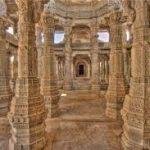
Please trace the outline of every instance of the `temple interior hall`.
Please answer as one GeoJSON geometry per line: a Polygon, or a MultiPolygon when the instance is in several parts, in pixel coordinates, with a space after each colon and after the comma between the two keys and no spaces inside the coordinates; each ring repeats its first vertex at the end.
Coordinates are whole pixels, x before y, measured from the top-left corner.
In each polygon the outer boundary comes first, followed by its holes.
{"type": "Polygon", "coordinates": [[[0,150],[150,150],[150,0],[0,0],[0,150]]]}

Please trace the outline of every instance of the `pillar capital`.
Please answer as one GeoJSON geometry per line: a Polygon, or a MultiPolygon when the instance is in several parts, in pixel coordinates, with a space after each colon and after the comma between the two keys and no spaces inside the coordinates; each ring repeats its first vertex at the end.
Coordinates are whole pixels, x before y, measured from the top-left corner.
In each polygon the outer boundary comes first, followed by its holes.
{"type": "Polygon", "coordinates": [[[42,15],[42,23],[43,27],[48,28],[54,28],[55,24],[55,20],[56,21],[54,17],[55,16],[47,12],[43,12],[42,15]]]}
{"type": "Polygon", "coordinates": [[[3,28],[1,29],[6,28],[6,20],[4,18],[0,17],[0,27],[1,27],[3,28]]]}
{"type": "Polygon", "coordinates": [[[0,36],[1,38],[0,39],[2,39],[2,40],[5,39],[6,40],[5,36],[6,36],[6,30],[9,24],[7,21],[4,17],[0,17],[0,36]],[[2,38],[4,38],[2,39],[2,38]]]}
{"type": "Polygon", "coordinates": [[[72,29],[72,26],[73,20],[69,18],[67,18],[64,25],[64,29],[65,27],[66,29],[71,27],[72,29]]]}
{"type": "Polygon", "coordinates": [[[64,38],[66,45],[69,44],[71,44],[71,39],[72,25],[72,21],[71,20],[67,20],[65,25],[64,26],[65,37],[64,38]]]}
{"type": "Polygon", "coordinates": [[[111,25],[117,25],[122,23],[122,16],[123,18],[122,13],[121,11],[117,11],[113,12],[110,16],[109,21],[111,25]]]}

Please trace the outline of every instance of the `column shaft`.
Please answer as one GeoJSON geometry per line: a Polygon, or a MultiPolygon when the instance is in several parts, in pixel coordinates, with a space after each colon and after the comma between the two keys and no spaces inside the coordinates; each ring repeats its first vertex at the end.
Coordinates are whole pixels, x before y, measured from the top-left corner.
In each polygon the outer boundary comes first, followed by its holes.
{"type": "Polygon", "coordinates": [[[59,114],[58,104],[60,96],[59,93],[57,85],[56,68],[55,66],[56,62],[54,54],[54,35],[55,21],[52,15],[45,12],[44,13],[42,17],[43,17],[43,22],[44,40],[44,49],[43,60],[43,64],[44,70],[43,68],[42,85],[42,94],[44,95],[45,103],[46,101],[46,106],[48,109],[48,117],[57,117],[59,114]]]}
{"type": "Polygon", "coordinates": [[[131,51],[132,65],[132,70],[131,68],[132,75],[129,94],[126,96],[122,112],[123,119],[124,123],[123,130],[122,142],[124,150],[146,150],[150,149],[150,89],[150,42],[150,30],[149,13],[150,3],[147,2],[149,1],[137,0],[139,1],[135,1],[133,8],[135,9],[136,15],[135,22],[134,20],[133,27],[133,46],[131,51]]]}
{"type": "Polygon", "coordinates": [[[106,115],[111,118],[121,120],[121,112],[120,112],[122,108],[125,95],[125,88],[123,66],[123,61],[122,42],[122,29],[121,16],[122,18],[121,12],[115,12],[111,14],[110,19],[110,27],[111,39],[111,43],[110,62],[110,66],[111,68],[109,78],[109,83],[108,90],[106,94],[107,106],[106,111],[106,115]]]}
{"type": "Polygon", "coordinates": [[[14,96],[15,94],[15,90],[16,82],[18,75],[18,56],[17,51],[14,51],[12,56],[10,57],[14,57],[13,58],[11,61],[9,57],[9,61],[11,66],[10,70],[11,68],[11,74],[12,72],[11,77],[11,89],[14,96]]]}
{"type": "Polygon", "coordinates": [[[92,26],[91,40],[92,46],[91,52],[91,56],[92,72],[92,77],[91,82],[92,90],[94,90],[99,91],[100,89],[100,67],[99,62],[100,64],[99,55],[99,49],[98,42],[97,37],[98,39],[97,33],[98,35],[97,31],[98,33],[98,27],[96,26],[92,26]]]}
{"type": "Polygon", "coordinates": [[[64,85],[64,89],[67,90],[71,90],[72,88],[72,74],[71,70],[73,69],[71,69],[72,63],[72,56],[71,41],[71,30],[70,23],[68,26],[68,22],[65,28],[65,70],[64,85]]]}
{"type": "Polygon", "coordinates": [[[6,34],[5,27],[6,23],[3,18],[0,18],[0,149],[8,149],[8,144],[10,133],[10,127],[9,122],[7,117],[8,111],[9,113],[9,108],[11,100],[11,93],[9,85],[9,74],[8,69],[9,71],[8,64],[8,57],[6,47],[6,34]]]}
{"type": "Polygon", "coordinates": [[[124,71],[125,81],[126,93],[128,93],[129,89],[129,79],[130,75],[129,70],[129,50],[127,48],[127,34],[126,36],[127,29],[127,25],[126,22],[123,26],[123,39],[122,37],[123,43],[123,51],[124,65],[124,71]]]}
{"type": "Polygon", "coordinates": [[[42,62],[43,54],[43,46],[42,35],[42,31],[41,24],[36,24],[36,44],[38,55],[38,76],[40,79],[41,82],[41,79],[43,71],[43,60],[42,62]]]}
{"type": "Polygon", "coordinates": [[[105,81],[107,85],[109,81],[109,67],[108,60],[109,62],[108,58],[106,58],[105,63],[105,81]]]}
{"type": "Polygon", "coordinates": [[[40,150],[44,148],[45,144],[45,122],[46,114],[44,100],[40,93],[40,85],[38,77],[37,67],[37,51],[36,47],[35,26],[35,5],[33,0],[17,0],[18,9],[19,21],[18,23],[19,31],[18,37],[19,36],[18,60],[18,76],[16,84],[16,91],[15,96],[12,101],[11,109],[9,115],[9,119],[12,126],[12,142],[14,146],[14,150],[30,150],[28,149],[36,150],[40,150]]]}

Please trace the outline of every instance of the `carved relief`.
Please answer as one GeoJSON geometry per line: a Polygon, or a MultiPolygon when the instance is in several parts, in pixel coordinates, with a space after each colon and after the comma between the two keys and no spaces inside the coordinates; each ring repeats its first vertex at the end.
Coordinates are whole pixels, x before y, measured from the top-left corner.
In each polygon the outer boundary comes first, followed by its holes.
{"type": "Polygon", "coordinates": [[[7,23],[5,19],[4,18],[0,18],[0,147],[3,147],[4,149],[8,149],[8,143],[10,135],[10,125],[7,116],[8,113],[10,108],[10,104],[12,96],[11,90],[9,84],[9,73],[8,62],[9,58],[7,54],[6,43],[6,33],[5,31],[7,23]]]}
{"type": "Polygon", "coordinates": [[[12,136],[14,148],[18,150],[25,149],[30,149],[34,147],[34,149],[43,149],[45,145],[45,122],[46,112],[44,103],[43,98],[40,94],[40,86],[37,71],[37,54],[35,32],[35,19],[34,12],[35,8],[32,0],[19,0],[17,2],[19,10],[19,38],[18,61],[18,76],[16,84],[16,92],[15,96],[12,101],[11,108],[9,115],[9,120],[11,124],[12,128],[12,136]],[[23,133],[29,133],[27,134],[21,134],[23,133]]]}

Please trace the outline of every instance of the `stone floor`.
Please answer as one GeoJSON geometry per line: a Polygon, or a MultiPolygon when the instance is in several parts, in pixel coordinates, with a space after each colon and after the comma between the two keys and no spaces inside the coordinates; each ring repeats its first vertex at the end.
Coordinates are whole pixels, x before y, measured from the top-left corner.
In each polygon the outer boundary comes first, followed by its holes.
{"type": "MultiPolygon", "coordinates": [[[[121,150],[120,137],[121,131],[120,127],[115,121],[111,120],[105,116],[105,108],[106,102],[103,96],[102,96],[98,99],[91,98],[90,95],[85,99],[83,95],[81,96],[76,96],[79,94],[75,93],[71,93],[72,97],[66,96],[67,97],[62,97],[60,101],[60,107],[61,115],[59,119],[47,120],[47,129],[48,133],[47,135],[48,139],[47,144],[48,142],[47,149],[45,150],[121,150]]],[[[86,96],[89,94],[88,92],[86,96]]]]}

